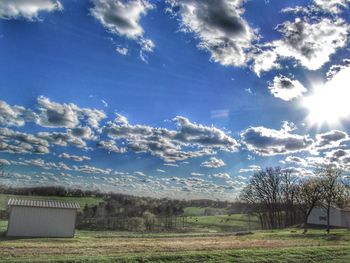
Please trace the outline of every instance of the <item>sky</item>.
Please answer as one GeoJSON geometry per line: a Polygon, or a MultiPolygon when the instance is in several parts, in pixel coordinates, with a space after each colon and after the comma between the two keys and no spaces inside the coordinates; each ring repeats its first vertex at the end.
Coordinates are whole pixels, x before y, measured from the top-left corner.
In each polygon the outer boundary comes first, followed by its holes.
{"type": "Polygon", "coordinates": [[[147,0],[1,0],[0,5],[0,163],[3,167],[0,177],[0,184],[10,186],[43,186],[52,185],[158,197],[181,198],[203,198],[232,200],[237,197],[253,173],[265,167],[278,166],[291,171],[301,177],[312,176],[315,169],[321,165],[333,163],[347,172],[350,167],[350,92],[348,84],[350,80],[350,0],[180,0],[155,1],[147,0]]]}

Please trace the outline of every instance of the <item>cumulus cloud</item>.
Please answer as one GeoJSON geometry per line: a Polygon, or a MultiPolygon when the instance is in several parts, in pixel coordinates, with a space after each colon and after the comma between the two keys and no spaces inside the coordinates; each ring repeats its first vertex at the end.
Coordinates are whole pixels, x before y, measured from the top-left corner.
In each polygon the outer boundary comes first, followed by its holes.
{"type": "Polygon", "coordinates": [[[261,170],[261,167],[258,165],[250,165],[246,168],[241,168],[239,171],[239,173],[245,173],[256,172],[261,170]]]}
{"type": "Polygon", "coordinates": [[[0,101],[0,125],[7,126],[21,126],[25,125],[26,121],[35,122],[37,118],[37,115],[32,111],[21,106],[16,105],[12,106],[8,104],[4,101],[0,101]]]}
{"type": "Polygon", "coordinates": [[[250,127],[241,133],[242,142],[247,146],[248,150],[252,151],[258,154],[267,156],[271,155],[286,154],[302,151],[309,150],[315,142],[307,135],[303,136],[299,135],[290,133],[284,130],[278,130],[270,129],[263,127],[250,127]]]}
{"type": "Polygon", "coordinates": [[[306,166],[307,164],[307,162],[305,161],[306,160],[300,157],[291,155],[292,156],[288,156],[285,160],[286,163],[296,164],[302,166],[306,166]]]}
{"type": "Polygon", "coordinates": [[[190,175],[194,177],[200,177],[205,175],[202,173],[195,172],[191,172],[191,174],[190,175]]]}
{"type": "Polygon", "coordinates": [[[264,71],[268,71],[279,66],[278,61],[282,59],[293,59],[306,68],[312,70],[317,70],[330,60],[330,56],[335,53],[338,49],[346,46],[349,28],[349,25],[342,19],[337,17],[333,19],[327,18],[322,18],[316,21],[310,22],[309,20],[297,18],[293,21],[287,21],[275,28],[282,34],[282,39],[267,43],[266,43],[261,47],[261,51],[256,54],[254,62],[252,66],[253,70],[259,75],[264,71]]]}
{"type": "Polygon", "coordinates": [[[16,19],[23,18],[31,21],[38,20],[40,12],[48,12],[59,11],[63,10],[63,6],[59,1],[51,0],[0,0],[0,18],[5,19],[16,19]]]}
{"type": "Polygon", "coordinates": [[[118,115],[114,122],[108,122],[102,131],[113,139],[119,141],[126,141],[126,150],[138,152],[148,152],[168,162],[180,161],[185,159],[213,154],[216,150],[231,151],[237,150],[238,143],[234,139],[227,135],[222,131],[214,127],[210,127],[197,124],[190,122],[187,118],[179,116],[174,119],[177,124],[177,130],[170,130],[163,128],[159,128],[143,125],[131,125],[125,117],[118,115]],[[194,150],[186,150],[190,148],[194,150]]]}
{"type": "Polygon", "coordinates": [[[342,142],[350,140],[349,139],[349,137],[347,133],[342,131],[337,130],[333,130],[328,132],[319,134],[316,135],[316,140],[315,147],[319,149],[323,149],[330,148],[338,147],[342,142]]]}
{"type": "Polygon", "coordinates": [[[116,146],[116,145],[115,141],[111,140],[105,141],[106,140],[102,140],[97,143],[97,147],[100,148],[107,150],[109,152],[123,152],[123,149],[120,148],[116,146]]]}
{"type": "Polygon", "coordinates": [[[62,146],[66,146],[71,145],[80,148],[86,148],[87,146],[86,142],[80,138],[76,137],[69,133],[59,132],[40,132],[36,135],[40,138],[45,140],[51,144],[56,145],[62,146]]]}
{"type": "Polygon", "coordinates": [[[11,165],[11,162],[5,159],[0,159],[0,167],[2,167],[6,166],[11,165]]]}
{"type": "MultiPolygon", "coordinates": [[[[153,9],[154,7],[149,1],[145,0],[124,1],[122,0],[93,0],[94,6],[91,10],[91,13],[110,33],[120,35],[136,41],[141,46],[140,57],[142,60],[146,60],[145,52],[152,52],[154,48],[154,44],[153,41],[144,37],[144,30],[140,23],[141,18],[147,14],[149,10],[153,9]]],[[[118,47],[117,52],[123,55],[127,55],[128,49],[118,47]]]]}
{"type": "Polygon", "coordinates": [[[119,47],[117,47],[116,50],[119,54],[124,55],[124,56],[128,54],[128,49],[124,47],[125,48],[119,47]]]}
{"type": "Polygon", "coordinates": [[[32,153],[45,154],[49,152],[49,145],[48,141],[37,136],[30,134],[16,131],[6,128],[0,128],[0,151],[12,153],[32,153]]]}
{"type": "Polygon", "coordinates": [[[66,153],[63,153],[58,156],[61,158],[63,158],[72,160],[78,162],[89,160],[91,160],[91,158],[87,156],[79,156],[66,153]]]}
{"type": "Polygon", "coordinates": [[[216,173],[218,174],[213,174],[212,177],[217,178],[226,179],[226,180],[231,178],[229,174],[227,173],[216,173]]]}
{"type": "Polygon", "coordinates": [[[314,0],[315,5],[325,11],[328,12],[335,14],[339,14],[342,10],[341,8],[348,8],[348,5],[350,2],[349,0],[314,0]]]}
{"type": "Polygon", "coordinates": [[[224,161],[215,157],[211,157],[209,160],[205,161],[201,164],[202,167],[213,168],[217,168],[222,167],[226,165],[224,161]]]}
{"type": "Polygon", "coordinates": [[[242,16],[244,12],[242,5],[245,1],[243,0],[236,0],[232,1],[226,0],[215,1],[205,0],[168,0],[171,6],[172,13],[178,16],[180,23],[180,27],[183,32],[193,33],[199,41],[198,47],[209,52],[211,56],[211,60],[226,66],[232,65],[235,66],[242,66],[246,64],[248,58],[247,51],[252,48],[252,42],[257,39],[257,33],[251,28],[246,20],[242,16]]]}
{"type": "Polygon", "coordinates": [[[307,92],[307,89],[297,80],[293,80],[287,77],[280,75],[281,76],[276,76],[273,81],[268,87],[271,93],[274,97],[279,98],[286,101],[289,101],[295,98],[302,96],[303,93],[307,92]]]}
{"type": "Polygon", "coordinates": [[[62,104],[55,102],[53,102],[49,99],[43,96],[38,97],[39,110],[41,111],[38,122],[42,126],[47,127],[51,127],[76,128],[83,121],[95,128],[99,128],[99,122],[106,117],[105,113],[101,110],[85,108],[80,108],[76,105],[72,103],[66,104],[62,104]]]}

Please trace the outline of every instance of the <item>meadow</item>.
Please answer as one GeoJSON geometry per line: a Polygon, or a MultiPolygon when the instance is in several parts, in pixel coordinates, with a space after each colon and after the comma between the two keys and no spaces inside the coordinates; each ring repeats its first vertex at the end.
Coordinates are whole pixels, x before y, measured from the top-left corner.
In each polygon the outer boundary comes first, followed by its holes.
{"type": "MultiPolygon", "coordinates": [[[[5,235],[7,224],[6,220],[0,221],[0,262],[153,262],[161,263],[170,262],[241,262],[245,263],[262,262],[350,262],[350,232],[343,230],[332,230],[328,236],[324,230],[311,229],[307,235],[302,234],[302,229],[292,228],[282,230],[268,231],[257,230],[259,226],[257,219],[243,214],[203,216],[202,214],[205,208],[195,208],[191,207],[184,210],[192,214],[187,216],[187,226],[183,231],[152,233],[112,231],[98,231],[76,230],[75,238],[10,238],[5,235]]],[[[57,197],[57,200],[72,201],[78,201],[81,206],[94,204],[103,200],[96,198],[73,198],[69,197],[61,198],[57,197]]],[[[7,198],[16,196],[10,195],[0,195],[0,203],[4,208],[7,198]]]]}
{"type": "Polygon", "coordinates": [[[0,262],[97,262],[211,262],[331,262],[350,262],[350,233],[344,230],[334,230],[328,235],[322,230],[312,230],[306,235],[302,234],[300,230],[288,229],[275,231],[257,231],[249,235],[239,235],[232,233],[161,233],[153,234],[106,231],[77,231],[75,238],[32,238],[24,239],[8,238],[4,236],[0,237],[0,262]]]}

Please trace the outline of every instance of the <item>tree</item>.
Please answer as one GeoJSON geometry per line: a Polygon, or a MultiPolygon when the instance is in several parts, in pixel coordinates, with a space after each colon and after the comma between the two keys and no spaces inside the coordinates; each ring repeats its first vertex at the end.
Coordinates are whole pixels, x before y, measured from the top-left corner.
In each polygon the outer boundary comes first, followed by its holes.
{"type": "Polygon", "coordinates": [[[330,211],[332,206],[338,203],[342,203],[346,195],[346,189],[341,179],[343,171],[341,169],[328,165],[330,166],[325,166],[318,169],[316,173],[320,178],[323,194],[323,205],[327,212],[327,233],[331,232],[330,231],[330,211]]]}
{"type": "Polygon", "coordinates": [[[296,198],[297,190],[297,186],[299,182],[299,178],[298,177],[294,175],[293,171],[290,169],[286,169],[282,171],[281,176],[282,186],[281,190],[282,190],[283,199],[285,215],[285,226],[292,225],[296,223],[297,219],[296,198]]]}
{"type": "Polygon", "coordinates": [[[286,204],[286,197],[288,197],[288,205],[290,205],[290,193],[291,185],[290,187],[291,178],[290,174],[285,172],[281,168],[277,167],[275,168],[269,168],[256,172],[251,178],[247,186],[243,190],[240,197],[243,201],[247,202],[258,215],[262,228],[270,228],[272,229],[285,226],[285,220],[282,219],[286,214],[284,210],[287,208],[286,204]]]}
{"type": "Polygon", "coordinates": [[[304,225],[304,233],[307,233],[308,229],[307,228],[307,224],[308,218],[310,214],[313,209],[323,198],[324,197],[323,192],[321,181],[317,178],[312,178],[314,179],[310,179],[300,182],[302,183],[298,185],[296,192],[296,202],[297,202],[299,206],[298,206],[303,215],[304,225]]]}
{"type": "Polygon", "coordinates": [[[154,225],[155,215],[147,211],[143,213],[142,217],[144,221],[144,225],[145,225],[147,231],[152,231],[152,229],[154,225]]]}

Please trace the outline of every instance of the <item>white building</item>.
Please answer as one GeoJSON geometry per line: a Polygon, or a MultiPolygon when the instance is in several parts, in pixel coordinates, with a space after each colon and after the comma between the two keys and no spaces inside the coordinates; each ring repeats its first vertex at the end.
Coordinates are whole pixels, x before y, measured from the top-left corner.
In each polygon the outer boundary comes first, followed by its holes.
{"type": "MultiPolygon", "coordinates": [[[[330,212],[330,226],[337,227],[343,227],[350,228],[350,211],[345,209],[335,208],[337,207],[331,207],[330,212]]],[[[311,212],[308,219],[308,224],[321,225],[327,225],[327,209],[323,207],[320,206],[316,206],[311,212]]]]}
{"type": "Polygon", "coordinates": [[[9,217],[7,232],[7,236],[36,237],[74,237],[76,216],[77,211],[80,207],[78,203],[64,202],[57,201],[37,200],[11,199],[8,201],[9,217]]]}

